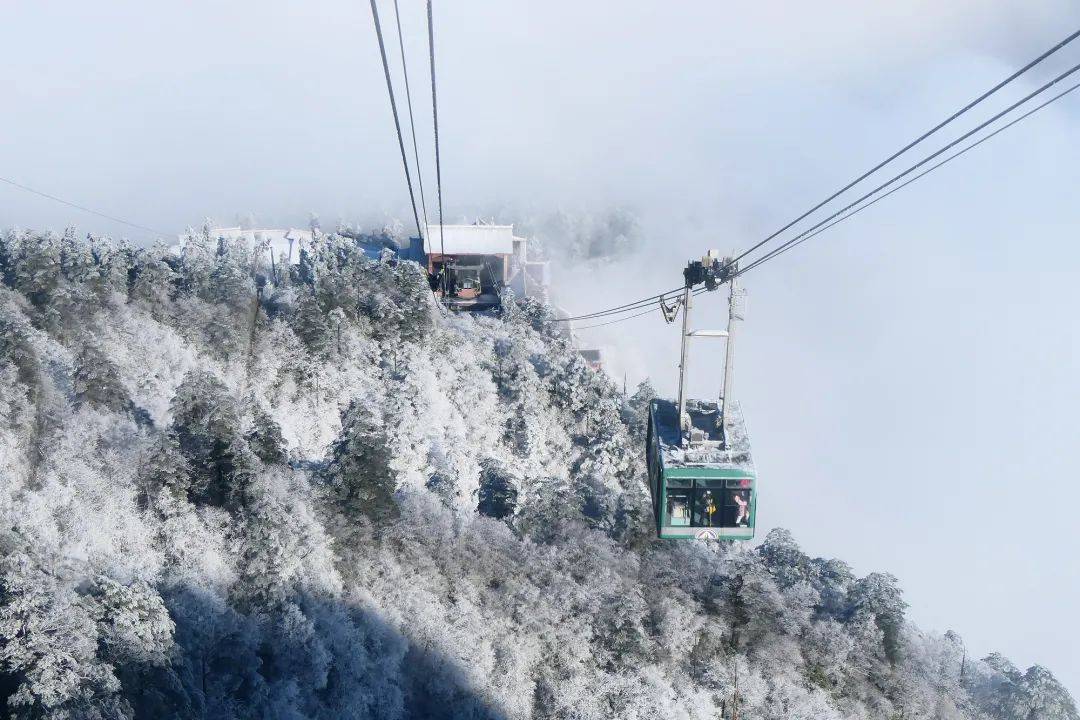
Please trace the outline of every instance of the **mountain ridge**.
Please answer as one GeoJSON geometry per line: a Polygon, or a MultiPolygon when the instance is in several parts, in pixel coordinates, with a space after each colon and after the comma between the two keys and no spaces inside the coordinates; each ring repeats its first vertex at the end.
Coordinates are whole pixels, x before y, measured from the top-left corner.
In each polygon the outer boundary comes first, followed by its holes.
{"type": "Polygon", "coordinates": [[[999,655],[968,658],[960,636],[924,634],[906,620],[900,583],[887,573],[857,577],[843,561],[807,557],[787,531],[775,530],[756,548],[653,540],[642,455],[647,383],[629,398],[587,365],[537,302],[509,297],[498,317],[441,313],[418,266],[392,257],[368,260],[347,237],[321,236],[292,266],[271,261],[264,250],[193,233],[180,252],[65,234],[9,231],[0,236],[0,674],[0,695],[13,717],[94,718],[159,717],[465,718],[728,717],[736,701],[740,718],[979,718],[1069,720],[1079,717],[1069,693],[1040,665],[1021,671],[999,655]]]}

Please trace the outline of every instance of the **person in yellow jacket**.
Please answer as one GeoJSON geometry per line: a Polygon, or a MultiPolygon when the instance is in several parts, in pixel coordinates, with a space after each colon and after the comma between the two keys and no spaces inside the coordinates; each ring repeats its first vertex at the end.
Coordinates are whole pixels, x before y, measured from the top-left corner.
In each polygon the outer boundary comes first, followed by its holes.
{"type": "Polygon", "coordinates": [[[706,526],[714,526],[713,517],[717,509],[711,492],[707,491],[703,494],[704,510],[707,519],[706,526]]]}

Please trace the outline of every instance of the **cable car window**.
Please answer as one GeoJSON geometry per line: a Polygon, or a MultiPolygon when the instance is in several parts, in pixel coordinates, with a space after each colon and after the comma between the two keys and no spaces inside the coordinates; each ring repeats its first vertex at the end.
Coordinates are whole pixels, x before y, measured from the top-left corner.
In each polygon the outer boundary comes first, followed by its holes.
{"type": "Polygon", "coordinates": [[[693,480],[689,478],[684,478],[670,477],[666,479],[668,488],[692,488],[693,480]]]}
{"type": "Polygon", "coordinates": [[[726,484],[723,479],[708,479],[700,478],[696,480],[696,488],[704,488],[722,490],[726,484]]]}
{"type": "Polygon", "coordinates": [[[704,488],[695,489],[695,499],[693,517],[693,527],[711,527],[720,526],[723,516],[720,500],[721,491],[704,488]]]}
{"type": "Polygon", "coordinates": [[[752,488],[752,480],[749,478],[740,478],[738,479],[729,479],[727,482],[727,488],[752,488]]]}
{"type": "Polygon", "coordinates": [[[728,527],[745,527],[749,525],[751,505],[751,490],[729,490],[725,493],[723,513],[723,526],[728,527]]]}
{"type": "Polygon", "coordinates": [[[669,526],[689,526],[691,523],[691,514],[692,494],[692,490],[673,490],[669,489],[667,493],[666,522],[665,524],[669,526]]]}

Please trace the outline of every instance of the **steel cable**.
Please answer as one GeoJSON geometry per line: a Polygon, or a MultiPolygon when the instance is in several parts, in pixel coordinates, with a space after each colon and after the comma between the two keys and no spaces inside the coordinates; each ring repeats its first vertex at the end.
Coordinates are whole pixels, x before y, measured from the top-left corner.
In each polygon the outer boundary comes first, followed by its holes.
{"type": "Polygon", "coordinates": [[[409,193],[412,209],[418,233],[421,233],[419,219],[411,177],[407,161],[407,157],[390,73],[376,0],[370,0],[374,24],[378,40],[379,48],[398,141],[409,193]]]}

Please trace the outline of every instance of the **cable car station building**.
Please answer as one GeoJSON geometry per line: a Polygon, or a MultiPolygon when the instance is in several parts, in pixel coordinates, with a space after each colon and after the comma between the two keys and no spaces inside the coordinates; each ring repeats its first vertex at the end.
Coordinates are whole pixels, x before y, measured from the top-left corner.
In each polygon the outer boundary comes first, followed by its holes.
{"type": "Polygon", "coordinates": [[[527,258],[527,239],[513,235],[513,225],[476,224],[472,225],[449,225],[427,224],[423,247],[432,288],[447,306],[453,309],[480,310],[499,307],[502,288],[509,288],[519,295],[546,298],[548,283],[548,263],[532,261],[527,258]]]}

